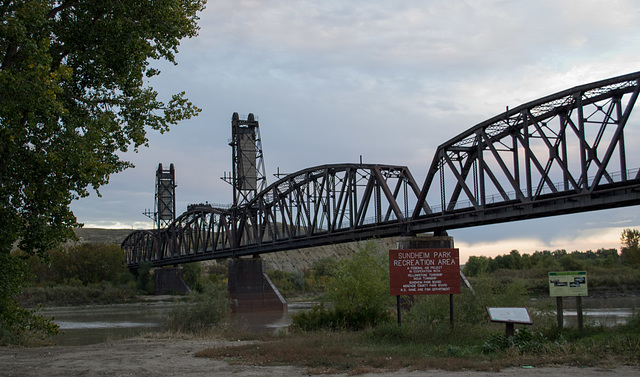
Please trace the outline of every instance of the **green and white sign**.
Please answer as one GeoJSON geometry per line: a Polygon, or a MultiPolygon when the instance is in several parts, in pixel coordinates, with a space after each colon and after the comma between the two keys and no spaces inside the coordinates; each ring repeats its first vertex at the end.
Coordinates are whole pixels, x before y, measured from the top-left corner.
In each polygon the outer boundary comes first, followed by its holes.
{"type": "Polygon", "coordinates": [[[573,271],[569,272],[548,272],[549,282],[549,292],[551,297],[580,296],[588,296],[587,281],[587,275],[586,271],[573,271]]]}

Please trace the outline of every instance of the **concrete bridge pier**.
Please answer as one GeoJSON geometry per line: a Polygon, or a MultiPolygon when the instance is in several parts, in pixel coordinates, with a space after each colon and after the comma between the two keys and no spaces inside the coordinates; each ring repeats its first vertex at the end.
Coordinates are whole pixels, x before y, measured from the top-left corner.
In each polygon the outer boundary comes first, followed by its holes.
{"type": "Polygon", "coordinates": [[[159,268],[155,269],[155,295],[162,295],[172,293],[185,294],[191,292],[191,290],[183,279],[182,274],[182,268],[178,267],[168,268],[159,268]]]}
{"type": "Polygon", "coordinates": [[[448,236],[445,231],[443,235],[418,235],[414,236],[398,237],[396,241],[398,249],[402,250],[407,249],[424,249],[447,248],[454,248],[454,237],[448,236]]]}
{"type": "Polygon", "coordinates": [[[249,259],[237,258],[229,260],[228,267],[228,289],[230,298],[232,301],[232,311],[239,312],[278,311],[285,312],[288,310],[287,303],[267,275],[265,269],[264,260],[258,257],[249,259]]]}

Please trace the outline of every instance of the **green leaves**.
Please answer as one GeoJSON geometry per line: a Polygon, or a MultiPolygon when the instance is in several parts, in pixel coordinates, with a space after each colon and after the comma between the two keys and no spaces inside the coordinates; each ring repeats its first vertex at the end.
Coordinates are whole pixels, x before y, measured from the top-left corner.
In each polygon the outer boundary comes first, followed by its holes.
{"type": "Polygon", "coordinates": [[[165,132],[180,121],[197,115],[201,111],[185,98],[184,92],[174,94],[168,103],[158,101],[158,92],[144,84],[143,77],[160,74],[150,65],[153,60],[166,59],[173,62],[181,38],[197,36],[197,13],[204,8],[205,0],[124,0],[116,2],[52,1],[12,1],[0,7],[0,120],[0,202],[3,207],[0,226],[15,225],[13,236],[1,240],[4,251],[19,237],[26,251],[37,250],[50,246],[51,242],[35,240],[43,237],[58,242],[70,235],[67,229],[78,224],[67,206],[73,200],[88,195],[88,187],[97,190],[108,181],[108,177],[132,165],[119,159],[118,153],[148,144],[146,133],[150,129],[165,132]]]}
{"type": "MultiPolygon", "coordinates": [[[[19,0],[0,3],[0,142],[0,256],[7,257],[14,243],[19,239],[19,247],[27,253],[42,253],[73,237],[72,228],[79,225],[69,206],[72,200],[87,196],[89,187],[95,190],[108,182],[109,176],[131,166],[130,162],[121,160],[118,153],[147,144],[147,133],[149,129],[165,132],[180,121],[197,115],[200,110],[184,97],[184,92],[175,94],[167,104],[159,101],[157,92],[144,84],[144,78],[160,74],[150,65],[153,60],[165,59],[174,63],[180,39],[197,36],[197,13],[204,9],[205,0],[130,0],[108,1],[42,0],[19,0]]],[[[1,321],[19,312],[3,305],[0,312],[1,321]]],[[[21,287],[19,280],[8,279],[15,287],[21,287]]]]}

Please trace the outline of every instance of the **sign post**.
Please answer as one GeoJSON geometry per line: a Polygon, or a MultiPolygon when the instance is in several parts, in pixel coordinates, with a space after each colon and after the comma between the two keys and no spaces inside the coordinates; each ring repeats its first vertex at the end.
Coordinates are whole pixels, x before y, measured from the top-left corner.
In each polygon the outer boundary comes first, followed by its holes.
{"type": "MultiPolygon", "coordinates": [[[[443,248],[439,249],[417,249],[389,250],[390,294],[396,296],[400,306],[400,295],[417,295],[450,294],[450,321],[453,328],[453,315],[452,294],[460,294],[460,282],[459,249],[443,248]]],[[[401,323],[400,311],[398,308],[398,322],[401,323]]]]}
{"type": "Polygon", "coordinates": [[[563,297],[572,296],[576,296],[576,303],[578,323],[579,330],[582,331],[583,327],[583,317],[581,297],[588,296],[587,274],[586,271],[571,271],[567,272],[548,272],[549,282],[549,292],[551,297],[556,297],[557,309],[557,316],[558,328],[563,329],[563,297]]]}
{"type": "Polygon", "coordinates": [[[524,307],[486,307],[487,311],[492,322],[500,322],[506,324],[506,337],[508,338],[514,335],[514,324],[521,324],[530,325],[533,323],[527,309],[524,307]]]}

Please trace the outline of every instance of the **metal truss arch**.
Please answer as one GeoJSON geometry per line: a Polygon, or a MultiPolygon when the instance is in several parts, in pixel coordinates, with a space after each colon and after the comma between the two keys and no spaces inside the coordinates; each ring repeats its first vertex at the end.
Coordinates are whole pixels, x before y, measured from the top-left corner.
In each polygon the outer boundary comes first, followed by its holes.
{"type": "Polygon", "coordinates": [[[631,115],[640,93],[640,72],[630,74],[575,87],[516,107],[476,125],[438,147],[423,185],[419,188],[407,167],[375,164],[344,164],[322,165],[305,169],[281,178],[242,204],[228,209],[215,209],[207,205],[195,205],[162,230],[133,232],[122,243],[127,265],[133,269],[146,260],[158,266],[202,260],[244,256],[378,237],[386,237],[444,230],[640,204],[640,150],[636,147],[640,126],[637,116],[631,115]],[[624,130],[634,130],[635,135],[624,130]]]}
{"type": "Polygon", "coordinates": [[[538,201],[549,195],[590,195],[599,187],[638,178],[637,171],[629,171],[623,131],[638,97],[640,76],[639,72],[572,88],[522,105],[482,122],[438,147],[413,214],[413,220],[434,213],[449,213],[464,209],[480,211],[500,203],[526,204],[538,201]],[[433,206],[427,202],[427,197],[440,201],[433,206]]]}
{"type": "Polygon", "coordinates": [[[274,243],[299,238],[306,238],[352,230],[378,224],[404,222],[410,215],[407,210],[416,202],[419,192],[419,188],[407,167],[369,164],[336,164],[318,166],[302,170],[282,178],[268,187],[249,202],[239,218],[241,237],[240,246],[274,243]]]}

